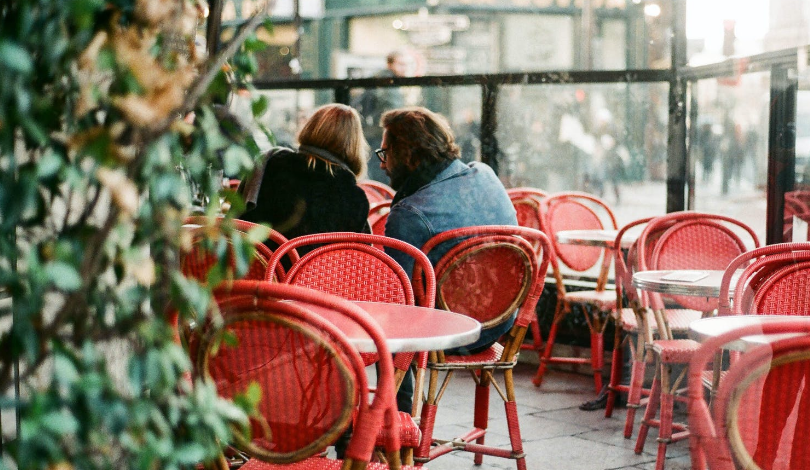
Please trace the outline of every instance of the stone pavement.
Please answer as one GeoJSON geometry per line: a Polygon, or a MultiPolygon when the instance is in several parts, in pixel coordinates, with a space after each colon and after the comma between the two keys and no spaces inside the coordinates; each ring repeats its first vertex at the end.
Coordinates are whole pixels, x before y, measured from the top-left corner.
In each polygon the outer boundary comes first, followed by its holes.
{"type": "MultiPolygon", "coordinates": [[[[519,363],[515,370],[515,384],[522,437],[529,470],[558,470],[653,469],[656,456],[656,430],[651,428],[643,454],[637,456],[633,451],[641,412],[637,413],[637,422],[633,439],[623,438],[625,408],[616,409],[612,418],[605,418],[603,410],[586,412],[578,409],[579,404],[594,398],[592,376],[551,370],[546,374],[542,387],[536,388],[531,381],[537,365],[519,363]]],[[[472,424],[473,396],[474,383],[468,374],[457,373],[440,403],[435,436],[449,438],[459,434],[472,424]]],[[[485,456],[482,466],[474,466],[472,453],[455,452],[438,458],[424,466],[431,470],[463,470],[516,469],[515,461],[485,456]]],[[[490,418],[486,443],[508,448],[508,436],[502,401],[493,389],[490,398],[490,418]]],[[[684,470],[690,468],[688,440],[669,445],[666,468],[670,470],[684,470]]],[[[685,419],[684,412],[676,413],[676,420],[685,419]]]]}

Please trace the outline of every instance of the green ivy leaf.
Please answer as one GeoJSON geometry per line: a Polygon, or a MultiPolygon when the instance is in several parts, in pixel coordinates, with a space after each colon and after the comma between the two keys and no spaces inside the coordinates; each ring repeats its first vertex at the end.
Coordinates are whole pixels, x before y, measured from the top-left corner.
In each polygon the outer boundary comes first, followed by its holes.
{"type": "Polygon", "coordinates": [[[62,167],[64,162],[60,156],[54,151],[49,149],[41,159],[37,163],[37,176],[41,179],[49,179],[56,175],[62,167]]]}
{"type": "Polygon", "coordinates": [[[50,280],[58,288],[65,291],[74,291],[81,287],[82,280],[78,272],[72,265],[58,261],[47,264],[45,270],[46,274],[50,280]]]}
{"type": "Polygon", "coordinates": [[[72,434],[76,432],[79,427],[79,423],[76,417],[69,410],[61,410],[48,413],[42,417],[42,424],[45,429],[58,434],[72,434]]]}
{"type": "Polygon", "coordinates": [[[253,163],[250,154],[243,147],[236,145],[230,145],[223,155],[224,170],[226,175],[231,176],[239,175],[241,170],[244,168],[251,168],[253,163]]]}
{"type": "Polygon", "coordinates": [[[30,75],[33,70],[33,61],[29,53],[22,47],[17,44],[7,41],[2,41],[0,44],[0,64],[3,64],[3,68],[7,70],[16,72],[25,75],[30,75]]]}
{"type": "Polygon", "coordinates": [[[269,105],[269,101],[266,95],[262,95],[251,103],[251,107],[253,116],[257,118],[262,116],[267,110],[269,105]]]}
{"type": "Polygon", "coordinates": [[[177,461],[182,464],[195,464],[201,462],[206,456],[206,451],[204,447],[198,443],[192,442],[175,448],[174,454],[177,461]]]}

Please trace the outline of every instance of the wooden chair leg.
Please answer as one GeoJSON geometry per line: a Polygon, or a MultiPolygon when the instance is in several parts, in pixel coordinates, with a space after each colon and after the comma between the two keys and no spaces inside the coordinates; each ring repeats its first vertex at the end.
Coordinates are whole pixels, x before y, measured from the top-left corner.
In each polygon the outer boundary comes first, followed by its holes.
{"type": "Polygon", "coordinates": [[[660,407],[661,392],[660,373],[656,373],[651,389],[649,400],[639,429],[639,433],[634,450],[636,454],[641,454],[651,425],[654,421],[656,415],[660,407]]]}

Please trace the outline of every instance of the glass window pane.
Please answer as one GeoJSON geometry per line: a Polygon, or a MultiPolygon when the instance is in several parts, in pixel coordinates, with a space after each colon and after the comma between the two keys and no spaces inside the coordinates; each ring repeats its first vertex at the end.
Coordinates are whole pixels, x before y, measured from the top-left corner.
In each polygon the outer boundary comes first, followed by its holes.
{"type": "Polygon", "coordinates": [[[765,239],[767,167],[770,82],[769,72],[743,74],[736,83],[724,79],[698,80],[696,87],[698,107],[697,119],[692,130],[693,141],[690,146],[690,156],[692,163],[692,178],[694,182],[694,210],[723,214],[739,219],[754,229],[763,244],[765,239]]]}
{"type": "Polygon", "coordinates": [[[643,217],[664,214],[666,201],[666,154],[667,84],[584,84],[580,85],[511,85],[502,87],[498,101],[497,116],[498,126],[496,134],[500,151],[499,174],[506,187],[530,186],[550,192],[569,191],[586,191],[603,198],[614,210],[620,225],[643,217]]]}

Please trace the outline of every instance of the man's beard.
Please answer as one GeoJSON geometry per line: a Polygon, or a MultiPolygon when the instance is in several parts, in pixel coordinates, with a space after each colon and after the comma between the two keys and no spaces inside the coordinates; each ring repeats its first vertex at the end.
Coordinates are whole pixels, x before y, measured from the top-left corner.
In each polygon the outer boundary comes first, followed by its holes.
{"type": "Polygon", "coordinates": [[[403,185],[410,175],[411,171],[410,173],[405,165],[397,165],[391,168],[389,176],[390,180],[390,185],[395,191],[399,191],[403,185]]]}

